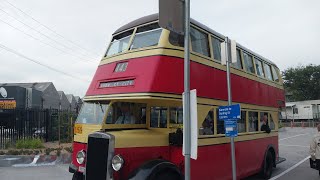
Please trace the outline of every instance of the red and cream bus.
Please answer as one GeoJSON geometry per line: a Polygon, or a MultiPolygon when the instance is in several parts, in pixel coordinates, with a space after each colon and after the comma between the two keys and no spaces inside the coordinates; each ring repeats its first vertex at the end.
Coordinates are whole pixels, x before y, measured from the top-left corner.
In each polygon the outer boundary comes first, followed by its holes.
{"type": "MultiPolygon", "coordinates": [[[[168,179],[179,179],[184,177],[184,161],[181,144],[183,115],[182,110],[184,37],[159,27],[158,22],[158,15],[154,14],[136,20],[116,30],[105,55],[98,67],[84,99],[84,103],[75,124],[72,162],[69,167],[69,172],[74,173],[73,179],[80,180],[87,176],[105,179],[168,179]],[[100,140],[104,138],[108,141],[100,140]]],[[[284,95],[283,82],[278,68],[274,63],[242,46],[237,43],[237,62],[231,65],[232,94],[234,102],[241,104],[241,118],[238,122],[238,135],[235,139],[235,149],[237,178],[240,179],[261,172],[266,179],[271,176],[272,170],[280,159],[278,155],[278,129],[279,109],[284,103],[284,95]],[[260,131],[264,114],[268,119],[268,123],[271,129],[270,133],[260,131]]],[[[227,94],[226,67],[221,64],[220,44],[225,37],[195,20],[191,20],[191,89],[197,89],[198,125],[199,129],[198,144],[198,160],[191,160],[191,179],[232,179],[232,171],[229,138],[225,137],[223,121],[218,120],[217,112],[218,106],[227,105],[227,94]]]]}

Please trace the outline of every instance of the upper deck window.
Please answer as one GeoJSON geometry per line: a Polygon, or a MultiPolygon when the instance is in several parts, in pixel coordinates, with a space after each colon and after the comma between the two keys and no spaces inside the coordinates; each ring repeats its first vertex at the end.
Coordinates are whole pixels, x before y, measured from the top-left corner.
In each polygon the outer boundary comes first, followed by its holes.
{"type": "Polygon", "coordinates": [[[106,54],[106,56],[110,56],[123,52],[128,48],[130,39],[133,32],[133,30],[132,30],[125,32],[113,37],[113,39],[106,54]]]}
{"type": "Polygon", "coordinates": [[[276,70],[274,66],[272,66],[271,70],[272,68],[272,72],[274,80],[274,81],[279,82],[279,78],[276,70]]]}
{"type": "Polygon", "coordinates": [[[214,37],[212,37],[212,44],[214,59],[220,61],[221,61],[221,43],[222,41],[214,37]]]}
{"type": "Polygon", "coordinates": [[[267,79],[272,80],[273,80],[271,72],[271,68],[270,65],[266,64],[264,64],[264,68],[267,79]]]}
{"type": "Polygon", "coordinates": [[[190,36],[191,34],[191,39],[192,51],[196,52],[209,57],[209,50],[208,35],[205,33],[204,33],[193,27],[191,27],[190,36]]]}
{"type": "Polygon", "coordinates": [[[255,73],[253,62],[252,56],[244,52],[243,54],[244,58],[245,67],[246,71],[251,73],[255,73]]]}
{"type": "Polygon", "coordinates": [[[260,60],[256,59],[255,60],[256,69],[257,71],[257,75],[261,77],[264,77],[263,67],[262,66],[262,62],[260,60]]]}
{"type": "Polygon", "coordinates": [[[237,62],[236,63],[232,63],[231,66],[236,68],[239,69],[243,69],[241,57],[241,53],[240,49],[237,49],[236,53],[237,51],[237,62]]]}
{"type": "Polygon", "coordinates": [[[172,45],[180,47],[184,47],[184,35],[179,34],[172,31],[171,30],[169,37],[169,41],[172,45]]]}
{"type": "Polygon", "coordinates": [[[158,44],[162,30],[159,26],[158,24],[153,24],[149,25],[141,27],[138,28],[131,46],[130,49],[136,49],[145,47],[154,46],[158,45],[158,44]]]}

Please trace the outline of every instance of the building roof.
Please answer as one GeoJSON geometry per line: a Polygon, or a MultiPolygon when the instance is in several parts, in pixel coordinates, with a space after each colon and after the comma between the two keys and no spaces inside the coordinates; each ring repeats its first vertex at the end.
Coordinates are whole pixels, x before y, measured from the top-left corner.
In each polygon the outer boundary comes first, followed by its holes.
{"type": "MultiPolygon", "coordinates": [[[[157,13],[155,14],[154,14],[142,17],[131,22],[117,29],[113,34],[113,35],[117,34],[134,27],[151,22],[156,21],[160,18],[159,17],[157,13]]],[[[191,18],[190,21],[190,23],[201,28],[202,29],[222,39],[226,38],[225,37],[225,36],[215,31],[203,24],[191,18]]],[[[243,50],[267,62],[276,66],[277,68],[277,65],[271,61],[256,53],[237,43],[237,47],[238,47],[243,50]]]]}
{"type": "Polygon", "coordinates": [[[69,102],[70,103],[74,102],[72,101],[75,100],[74,96],[71,94],[65,94],[69,102]]]}
{"type": "Polygon", "coordinates": [[[0,83],[0,86],[17,86],[27,88],[32,88],[42,92],[46,90],[51,84],[54,84],[51,82],[35,82],[33,83],[0,83]]]}

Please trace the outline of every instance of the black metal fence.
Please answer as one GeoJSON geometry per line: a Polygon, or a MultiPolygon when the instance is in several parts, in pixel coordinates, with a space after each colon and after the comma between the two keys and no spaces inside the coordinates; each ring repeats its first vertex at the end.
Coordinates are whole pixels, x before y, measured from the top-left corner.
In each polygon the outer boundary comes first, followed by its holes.
{"type": "Polygon", "coordinates": [[[0,109],[0,149],[4,149],[13,146],[17,140],[21,139],[36,138],[40,138],[46,142],[56,141],[63,142],[71,142],[73,137],[73,125],[77,115],[73,112],[61,110],[51,109],[7,109],[0,109]]]}

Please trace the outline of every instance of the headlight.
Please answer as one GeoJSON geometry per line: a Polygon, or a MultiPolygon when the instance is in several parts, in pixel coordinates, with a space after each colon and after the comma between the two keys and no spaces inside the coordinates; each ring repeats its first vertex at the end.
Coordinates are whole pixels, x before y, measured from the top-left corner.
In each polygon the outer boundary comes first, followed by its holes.
{"type": "Polygon", "coordinates": [[[122,167],[124,163],[124,162],[123,158],[119,155],[115,155],[112,159],[112,166],[115,171],[119,171],[122,167]]]}
{"type": "Polygon", "coordinates": [[[82,150],[78,152],[76,158],[76,159],[79,164],[83,164],[85,160],[86,155],[85,151],[82,150]]]}

